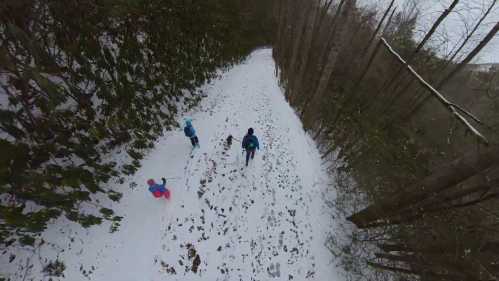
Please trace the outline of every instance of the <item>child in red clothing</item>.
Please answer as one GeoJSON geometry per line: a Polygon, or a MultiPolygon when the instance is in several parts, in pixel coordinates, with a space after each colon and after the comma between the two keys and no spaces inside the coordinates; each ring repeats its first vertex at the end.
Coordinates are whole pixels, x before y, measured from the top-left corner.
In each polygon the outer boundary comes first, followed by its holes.
{"type": "Polygon", "coordinates": [[[170,192],[166,187],[166,179],[164,178],[162,178],[162,184],[157,184],[153,179],[149,179],[147,182],[147,183],[149,186],[149,190],[153,195],[154,197],[159,198],[164,196],[167,199],[171,198],[170,197],[170,192]]]}

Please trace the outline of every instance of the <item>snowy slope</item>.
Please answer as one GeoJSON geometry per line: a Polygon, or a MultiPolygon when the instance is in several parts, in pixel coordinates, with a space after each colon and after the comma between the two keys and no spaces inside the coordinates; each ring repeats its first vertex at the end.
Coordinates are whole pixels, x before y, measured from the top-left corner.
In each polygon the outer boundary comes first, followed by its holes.
{"type": "Polygon", "coordinates": [[[201,148],[191,153],[190,143],[181,130],[166,133],[158,142],[155,148],[143,162],[143,166],[131,181],[138,183],[137,189],[128,188],[129,182],[117,187],[125,190],[124,198],[113,208],[124,217],[120,231],[110,234],[105,226],[86,229],[61,219],[44,236],[47,243],[33,252],[19,251],[11,264],[5,254],[0,257],[0,272],[8,272],[13,280],[49,280],[41,271],[44,264],[57,257],[65,263],[64,280],[104,280],[108,281],[173,280],[340,280],[333,258],[325,246],[327,236],[335,230],[335,223],[326,204],[327,196],[333,196],[329,178],[322,168],[319,154],[310,138],[304,133],[299,119],[285,101],[274,75],[274,65],[269,48],[256,51],[243,63],[231,69],[218,80],[203,87],[208,96],[197,109],[189,113],[200,139],[201,148]],[[244,168],[242,149],[236,140],[230,149],[224,146],[224,139],[230,134],[240,140],[249,126],[254,128],[262,147],[248,168],[244,168]],[[145,183],[148,178],[159,180],[160,176],[180,178],[167,182],[173,193],[170,201],[154,199],[147,191],[145,183]]]}

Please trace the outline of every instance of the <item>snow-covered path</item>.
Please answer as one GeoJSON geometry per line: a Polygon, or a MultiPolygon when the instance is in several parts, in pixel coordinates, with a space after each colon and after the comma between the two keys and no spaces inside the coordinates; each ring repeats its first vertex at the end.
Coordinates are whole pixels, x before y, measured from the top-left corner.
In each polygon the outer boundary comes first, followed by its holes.
{"type": "MultiPolygon", "coordinates": [[[[286,102],[274,76],[274,65],[269,48],[256,51],[243,63],[231,69],[219,79],[203,87],[208,96],[190,115],[199,136],[201,148],[191,153],[190,143],[181,130],[169,132],[162,137],[155,148],[143,162],[143,166],[132,180],[140,185],[132,190],[124,183],[125,196],[115,208],[117,214],[125,217],[119,232],[110,235],[104,227],[95,227],[85,231],[71,222],[45,234],[53,249],[42,249],[42,255],[57,256],[66,263],[65,280],[104,280],[108,281],[177,280],[339,280],[333,257],[325,246],[327,235],[334,231],[335,225],[325,201],[334,191],[328,189],[328,176],[322,169],[319,154],[313,142],[303,131],[300,120],[286,102]],[[235,141],[230,149],[225,146],[225,138],[230,134],[240,140],[249,127],[253,127],[262,147],[248,168],[244,168],[243,157],[239,142],[235,141]],[[181,178],[167,182],[172,191],[172,198],[169,202],[153,199],[144,184],[149,177],[159,180],[161,176],[181,178]]],[[[44,275],[39,271],[44,259],[37,261],[31,256],[30,262],[36,264],[33,268],[11,276],[15,281],[26,273],[37,280],[44,275]]],[[[13,264],[25,265],[25,261],[21,253],[13,264]]],[[[2,255],[0,266],[7,263],[2,255]]]]}

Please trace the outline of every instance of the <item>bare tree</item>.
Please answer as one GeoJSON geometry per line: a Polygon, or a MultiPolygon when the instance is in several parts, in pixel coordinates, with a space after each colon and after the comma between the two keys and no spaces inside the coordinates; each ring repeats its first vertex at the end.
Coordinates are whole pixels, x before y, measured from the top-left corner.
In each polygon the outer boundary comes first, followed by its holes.
{"type": "MultiPolygon", "coordinates": [[[[465,66],[471,62],[480,52],[494,37],[499,31],[499,22],[497,22],[493,28],[489,32],[486,36],[461,62],[457,65],[453,71],[452,71],[439,82],[436,87],[436,90],[440,90],[456,75],[463,70],[465,66]]],[[[430,96],[426,96],[412,109],[409,115],[410,116],[414,114],[420,110],[426,103],[429,99],[430,96]]]]}
{"type": "MultiPolygon", "coordinates": [[[[367,51],[371,45],[373,41],[376,37],[384,22],[384,21],[392,9],[393,6],[395,2],[395,0],[392,0],[388,7],[385,11],[381,19],[372,35],[361,54],[363,56],[367,55],[367,51]]],[[[390,17],[388,24],[388,26],[394,13],[396,9],[394,9],[390,17]]]]}
{"type": "MultiPolygon", "coordinates": [[[[438,18],[433,24],[429,31],[425,35],[424,37],[414,50],[409,57],[405,59],[410,65],[416,57],[416,56],[421,50],[428,41],[434,34],[438,28],[451,12],[455,8],[459,1],[460,0],[454,0],[451,4],[438,18]]],[[[401,80],[399,79],[405,75],[401,71],[403,67],[399,67],[399,69],[395,73],[383,86],[378,92],[389,92],[392,87],[396,81],[401,80]]]]}
{"type": "Polygon", "coordinates": [[[321,74],[317,88],[308,98],[305,102],[301,114],[302,118],[305,114],[309,103],[313,100],[315,96],[322,96],[328,84],[335,65],[337,61],[340,51],[343,47],[345,40],[348,22],[350,15],[356,6],[356,0],[347,0],[345,6],[341,11],[339,29],[337,35],[329,52],[327,58],[327,62],[321,74]]]}
{"type": "Polygon", "coordinates": [[[493,0],[486,11],[478,21],[473,28],[468,34],[464,40],[461,44],[454,52],[450,58],[449,58],[447,63],[445,64],[441,70],[442,71],[452,62],[465,46],[475,33],[482,24],[482,23],[487,17],[493,9],[497,2],[496,0],[493,0]]]}
{"type": "MultiPolygon", "coordinates": [[[[312,46],[312,42],[316,33],[315,31],[319,29],[322,22],[322,20],[316,20],[318,11],[321,5],[315,4],[315,1],[312,1],[312,6],[317,5],[317,7],[312,7],[312,14],[310,15],[308,23],[305,32],[305,38],[303,42],[303,49],[301,53],[300,60],[300,66],[294,77],[292,81],[291,87],[297,94],[301,93],[303,78],[306,68],[309,63],[310,51],[310,47],[312,46]]],[[[331,0],[321,9],[324,9],[323,14],[327,12],[333,0],[331,0]]]]}
{"type": "Polygon", "coordinates": [[[407,59],[408,63],[411,63],[416,54],[421,50],[426,43],[433,35],[437,29],[444,20],[451,12],[456,6],[459,2],[459,0],[454,0],[448,8],[443,12],[432,26],[423,39],[416,48],[412,55],[412,56],[407,59]]]}
{"type": "Polygon", "coordinates": [[[354,223],[359,227],[368,227],[380,219],[388,217],[406,208],[424,200],[451,187],[464,180],[490,167],[499,162],[499,147],[496,146],[477,155],[475,152],[471,152],[441,168],[421,181],[406,189],[407,191],[388,197],[382,201],[376,203],[352,215],[347,219],[354,223]]]}
{"type": "Polygon", "coordinates": [[[299,51],[300,43],[302,43],[302,37],[304,33],[304,28],[307,21],[309,17],[308,17],[311,10],[315,12],[315,8],[312,1],[310,4],[309,1],[300,1],[300,6],[299,4],[298,9],[302,9],[306,12],[298,14],[298,18],[296,26],[294,33],[294,41],[292,46],[291,59],[289,63],[288,70],[291,74],[295,72],[295,66],[297,59],[299,55],[299,51]]]}

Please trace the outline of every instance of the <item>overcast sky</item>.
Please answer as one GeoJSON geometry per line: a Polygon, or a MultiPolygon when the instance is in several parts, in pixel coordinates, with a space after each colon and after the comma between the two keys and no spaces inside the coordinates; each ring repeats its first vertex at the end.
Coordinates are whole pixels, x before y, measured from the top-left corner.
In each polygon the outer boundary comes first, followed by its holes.
{"type": "MultiPolygon", "coordinates": [[[[463,40],[466,33],[466,29],[470,30],[493,1],[499,0],[461,0],[453,11],[438,29],[436,34],[430,43],[433,47],[438,47],[440,54],[444,55],[450,52],[451,48],[463,40]],[[448,41],[443,39],[448,37],[448,41]]],[[[416,0],[420,9],[420,13],[416,35],[417,39],[421,39],[440,15],[452,2],[452,0],[416,0]]],[[[482,25],[473,38],[468,43],[461,53],[461,57],[469,52],[472,48],[478,44],[481,40],[499,20],[499,3],[497,3],[494,9],[484,21],[482,25]]],[[[492,62],[499,63],[499,35],[498,34],[486,48],[485,47],[473,62],[476,63],[488,63],[492,62]]],[[[382,9],[388,7],[390,0],[358,0],[362,5],[375,5],[382,9]]],[[[403,9],[404,4],[410,0],[395,0],[399,10],[403,9]]]]}

